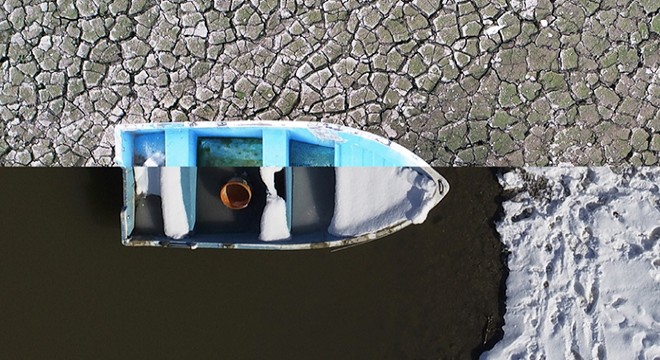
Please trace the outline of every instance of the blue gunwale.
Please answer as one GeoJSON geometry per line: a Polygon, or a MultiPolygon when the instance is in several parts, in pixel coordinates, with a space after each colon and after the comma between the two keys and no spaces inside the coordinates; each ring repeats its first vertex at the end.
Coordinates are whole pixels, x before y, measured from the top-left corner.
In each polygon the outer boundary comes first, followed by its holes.
{"type": "Polygon", "coordinates": [[[120,125],[115,128],[116,150],[115,162],[120,166],[129,167],[134,165],[133,157],[135,137],[139,135],[164,133],[165,137],[165,166],[197,166],[197,140],[202,137],[211,138],[261,138],[264,147],[263,166],[290,166],[289,143],[293,140],[333,148],[335,153],[334,166],[429,166],[424,161],[405,148],[379,136],[359,130],[339,125],[323,123],[287,121],[233,121],[227,122],[180,123],[155,123],[120,125]]]}

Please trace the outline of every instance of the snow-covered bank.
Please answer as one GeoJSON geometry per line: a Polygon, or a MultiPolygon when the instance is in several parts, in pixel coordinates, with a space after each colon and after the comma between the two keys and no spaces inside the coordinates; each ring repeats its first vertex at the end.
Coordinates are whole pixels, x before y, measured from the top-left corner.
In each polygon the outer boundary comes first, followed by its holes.
{"type": "Polygon", "coordinates": [[[658,359],[660,353],[660,168],[628,170],[618,174],[607,168],[532,168],[506,173],[500,180],[505,189],[520,192],[503,204],[504,218],[496,227],[510,253],[508,260],[509,274],[507,281],[504,338],[489,352],[482,355],[482,359],[573,359],[658,359]]]}

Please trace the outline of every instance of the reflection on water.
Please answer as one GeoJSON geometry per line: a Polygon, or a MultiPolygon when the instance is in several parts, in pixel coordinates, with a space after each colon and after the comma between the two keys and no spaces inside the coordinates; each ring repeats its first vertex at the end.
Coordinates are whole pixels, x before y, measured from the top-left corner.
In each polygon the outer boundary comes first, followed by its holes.
{"type": "Polygon", "coordinates": [[[430,214],[425,224],[409,227],[389,237],[341,251],[314,250],[308,251],[197,250],[123,247],[120,241],[121,169],[1,169],[0,176],[4,240],[0,254],[0,304],[3,314],[3,353],[28,357],[143,358],[148,357],[185,358],[189,357],[262,358],[277,357],[335,359],[339,358],[390,359],[423,358],[466,358],[496,332],[499,313],[498,297],[502,272],[501,247],[489,222],[497,209],[495,198],[501,191],[489,169],[438,169],[451,185],[451,192],[430,214]]]}

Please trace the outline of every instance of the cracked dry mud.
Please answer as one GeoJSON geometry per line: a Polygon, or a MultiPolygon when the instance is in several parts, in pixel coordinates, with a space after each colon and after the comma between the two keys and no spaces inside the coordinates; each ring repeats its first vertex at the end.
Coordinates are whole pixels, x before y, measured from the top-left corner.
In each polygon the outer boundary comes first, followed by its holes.
{"type": "Polygon", "coordinates": [[[0,165],[67,166],[112,165],[112,127],[119,123],[252,119],[288,119],[333,122],[356,127],[396,140],[433,165],[549,165],[565,162],[582,165],[618,164],[655,165],[660,151],[660,0],[575,0],[367,1],[263,0],[243,1],[59,0],[50,2],[5,0],[0,10],[0,165]]]}

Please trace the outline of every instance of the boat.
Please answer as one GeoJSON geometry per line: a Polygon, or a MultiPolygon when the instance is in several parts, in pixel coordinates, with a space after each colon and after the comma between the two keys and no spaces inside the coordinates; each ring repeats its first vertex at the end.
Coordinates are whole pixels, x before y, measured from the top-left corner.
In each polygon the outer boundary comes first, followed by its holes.
{"type": "Polygon", "coordinates": [[[424,222],[429,211],[439,203],[449,190],[449,185],[443,177],[422,159],[398,144],[371,133],[336,124],[292,121],[229,121],[219,122],[122,124],[115,127],[115,163],[123,168],[124,206],[121,213],[123,245],[196,248],[292,250],[347,247],[381,238],[412,224],[424,222]]]}

